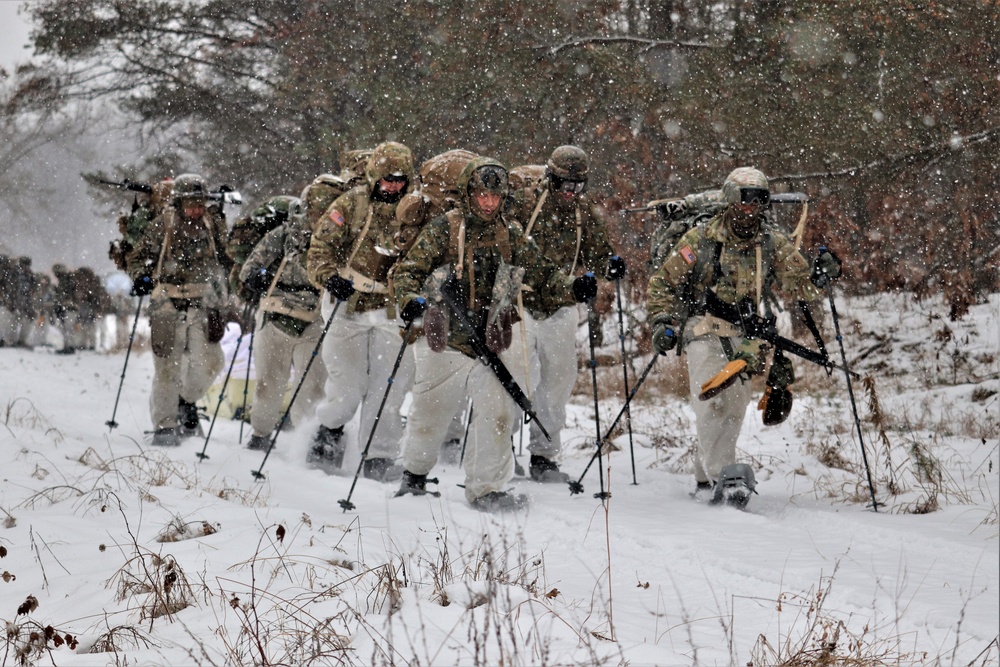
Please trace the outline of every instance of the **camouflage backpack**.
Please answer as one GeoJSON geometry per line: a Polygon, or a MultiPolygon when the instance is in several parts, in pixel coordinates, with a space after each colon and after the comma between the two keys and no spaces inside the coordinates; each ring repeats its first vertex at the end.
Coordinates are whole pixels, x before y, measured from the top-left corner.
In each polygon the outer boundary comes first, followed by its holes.
{"type": "Polygon", "coordinates": [[[721,190],[711,190],[680,198],[655,200],[648,203],[647,208],[655,208],[661,218],[651,236],[650,260],[651,272],[656,272],[684,234],[694,227],[709,220],[723,210],[726,205],[721,196],[721,190]]]}
{"type": "Polygon", "coordinates": [[[230,270],[229,280],[231,292],[237,294],[242,293],[239,278],[240,271],[256,245],[267,233],[281,225],[287,220],[289,203],[293,201],[297,201],[295,197],[282,195],[270,198],[266,203],[258,207],[249,215],[238,219],[230,231],[225,254],[235,263],[230,270]]]}
{"type": "Polygon", "coordinates": [[[144,196],[141,203],[138,194],[134,199],[129,213],[120,215],[117,220],[118,227],[121,238],[112,241],[109,248],[108,256],[115,264],[119,270],[127,271],[128,257],[134,248],[136,243],[150,223],[160,214],[171,199],[173,187],[173,179],[168,177],[151,185],[152,193],[144,196]]]}
{"type": "Polygon", "coordinates": [[[341,158],[341,172],[336,175],[327,173],[319,175],[301,192],[300,199],[305,207],[307,223],[314,229],[316,223],[329,207],[338,197],[354,187],[365,182],[365,170],[368,160],[372,153],[371,149],[360,149],[345,152],[341,158]]]}
{"type": "Polygon", "coordinates": [[[509,172],[509,188],[511,192],[520,190],[531,191],[535,191],[545,182],[547,165],[523,165],[512,168],[509,172]]]}

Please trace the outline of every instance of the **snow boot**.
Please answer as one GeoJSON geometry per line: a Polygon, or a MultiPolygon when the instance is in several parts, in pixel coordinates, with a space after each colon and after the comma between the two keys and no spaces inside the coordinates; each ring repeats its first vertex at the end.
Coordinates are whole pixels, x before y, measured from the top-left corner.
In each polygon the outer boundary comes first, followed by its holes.
{"type": "Polygon", "coordinates": [[[151,445],[159,447],[175,447],[180,445],[181,439],[177,429],[173,427],[157,428],[152,435],[151,445]]]}
{"type": "Polygon", "coordinates": [[[413,494],[414,496],[431,495],[437,497],[441,496],[439,492],[429,491],[425,488],[427,483],[438,484],[438,478],[428,478],[427,475],[420,475],[412,473],[404,469],[402,475],[400,489],[396,492],[395,497],[399,497],[408,494],[413,494]]]}
{"type": "Polygon", "coordinates": [[[306,462],[310,467],[322,469],[329,471],[338,470],[342,465],[346,447],[345,443],[341,442],[344,431],[344,427],[331,428],[321,425],[314,436],[312,446],[307,456],[306,462]]]}
{"type": "Polygon", "coordinates": [[[715,485],[713,482],[705,481],[697,481],[695,490],[689,495],[698,502],[703,502],[707,499],[712,498],[715,485]]]}
{"type": "Polygon", "coordinates": [[[200,427],[199,418],[199,413],[196,404],[187,402],[183,398],[179,398],[178,405],[178,420],[180,427],[179,432],[182,437],[188,437],[198,435],[200,427]]]}
{"type": "Polygon", "coordinates": [[[500,512],[515,511],[523,508],[527,506],[528,502],[527,496],[522,494],[514,494],[507,492],[495,492],[488,493],[473,500],[470,504],[473,508],[483,512],[500,512]]]}
{"type": "Polygon", "coordinates": [[[529,468],[530,476],[533,481],[541,483],[557,483],[564,484],[570,481],[569,475],[560,471],[558,464],[551,460],[541,456],[532,454],[530,458],[529,468]]]}
{"type": "Polygon", "coordinates": [[[266,451],[269,445],[270,436],[264,436],[253,434],[247,445],[247,450],[262,451],[266,451]]]}
{"type": "Polygon", "coordinates": [[[723,503],[742,510],[748,504],[751,494],[755,492],[756,483],[753,470],[748,464],[738,463],[725,466],[721,472],[710,504],[718,504],[723,503]]]}
{"type": "Polygon", "coordinates": [[[395,465],[392,459],[384,458],[372,458],[364,460],[362,473],[365,478],[381,482],[393,482],[402,478],[403,472],[402,467],[395,465]]]}

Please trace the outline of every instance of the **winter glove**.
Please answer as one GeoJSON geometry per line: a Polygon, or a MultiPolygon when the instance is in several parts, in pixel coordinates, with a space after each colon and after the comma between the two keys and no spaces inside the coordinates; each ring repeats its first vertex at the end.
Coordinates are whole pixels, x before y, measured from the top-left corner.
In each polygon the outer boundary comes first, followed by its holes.
{"type": "Polygon", "coordinates": [[[266,268],[262,268],[251,274],[244,283],[244,288],[251,299],[258,300],[269,288],[273,277],[266,268]]]}
{"type": "Polygon", "coordinates": [[[617,280],[625,277],[626,269],[626,264],[623,258],[617,255],[613,255],[609,260],[606,275],[607,280],[617,280]]]}
{"type": "Polygon", "coordinates": [[[576,278],[573,283],[572,287],[574,298],[578,303],[583,303],[595,298],[597,294],[597,282],[593,272],[589,272],[576,278]]]}
{"type": "Polygon", "coordinates": [[[652,339],[653,348],[658,354],[663,355],[675,348],[678,341],[677,336],[672,326],[669,322],[661,322],[654,325],[652,339]]]}
{"type": "Polygon", "coordinates": [[[336,274],[332,274],[327,280],[324,286],[328,292],[340,301],[345,301],[351,297],[355,291],[352,281],[346,279],[336,274]]]}
{"type": "Polygon", "coordinates": [[[399,315],[408,326],[415,320],[422,317],[427,308],[427,301],[422,297],[417,297],[407,302],[399,315]]]}
{"type": "Polygon", "coordinates": [[[142,275],[134,280],[131,292],[132,295],[141,297],[146,296],[152,293],[154,287],[154,283],[150,275],[142,275]]]}
{"type": "Polygon", "coordinates": [[[842,260],[831,250],[825,247],[820,247],[819,253],[814,261],[812,271],[810,278],[814,285],[821,288],[826,287],[829,281],[834,280],[840,277],[842,273],[842,260]]]}

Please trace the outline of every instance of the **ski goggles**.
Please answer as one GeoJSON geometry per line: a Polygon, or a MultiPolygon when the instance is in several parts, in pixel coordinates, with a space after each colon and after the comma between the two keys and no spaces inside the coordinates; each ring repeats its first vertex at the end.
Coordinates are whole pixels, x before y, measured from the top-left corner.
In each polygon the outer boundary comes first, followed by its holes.
{"type": "Polygon", "coordinates": [[[551,176],[552,185],[553,191],[557,192],[577,194],[581,194],[586,190],[587,180],[573,180],[563,179],[555,176],[551,176]]]}
{"type": "Polygon", "coordinates": [[[404,183],[408,181],[408,177],[403,174],[390,174],[385,176],[380,179],[390,183],[397,182],[402,182],[404,183]]]}
{"type": "Polygon", "coordinates": [[[755,204],[766,208],[769,204],[769,190],[762,188],[740,188],[740,204],[755,204]]]}

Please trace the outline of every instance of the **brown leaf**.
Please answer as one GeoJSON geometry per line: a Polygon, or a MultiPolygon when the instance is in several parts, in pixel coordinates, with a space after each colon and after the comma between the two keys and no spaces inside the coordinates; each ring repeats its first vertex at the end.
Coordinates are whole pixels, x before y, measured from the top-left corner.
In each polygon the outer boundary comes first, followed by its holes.
{"type": "Polygon", "coordinates": [[[23,603],[17,608],[17,615],[25,615],[31,613],[38,607],[38,600],[30,594],[23,603]]]}
{"type": "Polygon", "coordinates": [[[549,599],[552,599],[560,595],[560,591],[558,589],[554,588],[549,591],[549,592],[545,593],[545,597],[549,599]]]}
{"type": "Polygon", "coordinates": [[[286,532],[284,526],[279,524],[276,530],[276,536],[279,543],[282,543],[286,532]]]}
{"type": "Polygon", "coordinates": [[[0,558],[6,557],[7,553],[8,553],[6,547],[0,546],[0,558]]]}

